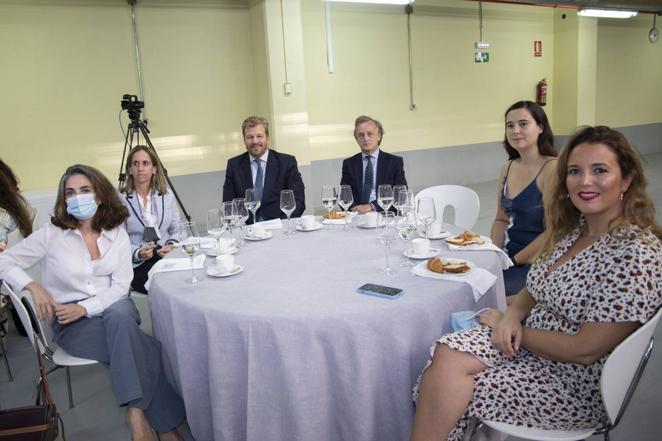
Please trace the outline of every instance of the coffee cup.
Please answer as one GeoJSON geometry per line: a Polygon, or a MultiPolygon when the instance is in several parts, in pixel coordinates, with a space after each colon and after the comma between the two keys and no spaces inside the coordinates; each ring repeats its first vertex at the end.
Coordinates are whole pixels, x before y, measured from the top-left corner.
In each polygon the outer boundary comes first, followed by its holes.
{"type": "Polygon", "coordinates": [[[219,270],[224,273],[230,272],[235,269],[235,260],[234,255],[230,254],[224,254],[226,255],[217,256],[216,259],[217,266],[219,270]]]}
{"type": "Polygon", "coordinates": [[[431,223],[428,227],[428,235],[431,236],[436,236],[440,234],[442,229],[441,223],[437,222],[433,222],[435,223],[431,223]]]}
{"type": "Polygon", "coordinates": [[[379,213],[375,212],[370,212],[363,214],[361,217],[361,225],[363,225],[367,227],[376,227],[378,223],[379,215],[379,213]]]}
{"type": "Polygon", "coordinates": [[[430,248],[430,243],[428,239],[422,238],[416,238],[412,240],[411,239],[411,243],[413,254],[419,255],[423,255],[429,252],[430,248]]]}
{"type": "Polygon", "coordinates": [[[255,224],[248,228],[248,235],[252,237],[262,237],[266,235],[266,229],[263,225],[259,224],[255,224]]]}
{"type": "Polygon", "coordinates": [[[299,225],[304,229],[309,230],[314,228],[315,226],[315,216],[311,215],[303,215],[299,220],[299,225]]]}

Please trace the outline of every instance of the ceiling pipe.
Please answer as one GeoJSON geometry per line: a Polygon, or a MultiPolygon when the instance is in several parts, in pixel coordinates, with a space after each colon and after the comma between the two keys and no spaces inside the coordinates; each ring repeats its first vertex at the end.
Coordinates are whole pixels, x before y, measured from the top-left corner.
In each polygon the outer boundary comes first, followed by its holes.
{"type": "MultiPolygon", "coordinates": [[[[530,6],[549,7],[553,8],[578,10],[584,7],[589,7],[609,9],[616,9],[616,6],[595,4],[579,5],[573,5],[564,3],[550,2],[532,1],[530,2],[526,1],[506,0],[467,0],[470,1],[482,1],[488,3],[492,3],[513,5],[530,6]]],[[[641,14],[647,14],[662,15],[662,8],[659,10],[650,10],[640,9],[642,5],[633,5],[628,8],[637,10],[641,14]]],[[[624,9],[626,6],[622,6],[624,9]]]]}

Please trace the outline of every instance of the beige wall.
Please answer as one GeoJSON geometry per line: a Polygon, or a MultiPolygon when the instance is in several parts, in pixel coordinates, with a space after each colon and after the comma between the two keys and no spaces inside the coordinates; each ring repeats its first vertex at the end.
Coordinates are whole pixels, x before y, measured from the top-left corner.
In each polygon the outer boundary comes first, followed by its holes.
{"type": "MultiPolygon", "coordinates": [[[[332,4],[335,74],[327,73],[324,4],[321,0],[283,0],[289,75],[294,87],[293,96],[283,96],[283,58],[279,0],[210,0],[142,0],[136,9],[144,65],[146,101],[153,141],[172,176],[223,170],[227,159],[243,151],[239,126],[244,117],[255,112],[271,118],[278,149],[295,153],[303,166],[317,160],[346,157],[358,150],[351,136],[354,117],[364,113],[381,119],[387,132],[383,145],[386,150],[405,151],[498,141],[502,137],[504,109],[517,99],[534,99],[535,83],[546,76],[551,90],[546,109],[557,134],[569,134],[579,116],[595,114],[595,123],[623,126],[662,122],[662,43],[652,45],[645,39],[652,20],[647,16],[625,21],[599,20],[596,45],[565,47],[565,42],[583,33],[575,30],[564,35],[552,8],[484,4],[484,39],[491,43],[489,64],[476,64],[473,60],[473,43],[479,39],[477,2],[417,0],[412,18],[413,64],[416,110],[409,111],[406,17],[401,6],[332,4]],[[595,71],[595,102],[579,105],[576,94],[591,85],[590,70],[595,71]],[[533,58],[533,40],[543,40],[543,58],[533,58]],[[556,61],[564,57],[574,60],[574,71],[556,61]]],[[[117,178],[123,143],[117,117],[121,95],[138,91],[129,7],[124,0],[0,0],[0,73],[4,102],[0,109],[3,131],[0,141],[0,156],[14,167],[26,190],[53,187],[66,166],[77,161],[99,166],[113,181],[117,178]]],[[[572,23],[578,19],[568,11],[572,23]]]]}
{"type": "Polygon", "coordinates": [[[534,99],[535,84],[544,77],[553,82],[553,9],[485,4],[484,9],[484,39],[490,42],[490,63],[475,64],[473,44],[479,40],[477,4],[473,2],[443,2],[443,6],[432,6],[440,2],[415,2],[412,20],[413,71],[416,111],[409,111],[409,95],[406,20],[402,7],[333,4],[332,10],[335,74],[327,72],[323,1],[303,0],[304,49],[306,60],[306,77],[308,88],[311,147],[315,158],[321,159],[345,156],[358,150],[352,136],[353,118],[364,113],[382,120],[386,131],[383,145],[385,149],[402,151],[492,141],[501,137],[503,132],[503,113],[510,104],[521,99],[534,99]],[[533,58],[533,40],[543,40],[543,58],[533,58]]]}
{"type": "MultiPolygon", "coordinates": [[[[652,25],[652,18],[649,13],[626,21],[600,20],[598,27],[598,41],[596,119],[598,123],[620,127],[632,125],[662,122],[662,40],[652,45],[647,38],[648,32],[652,25]]],[[[661,21],[658,19],[658,29],[661,21]]]]}
{"type": "MultiPolygon", "coordinates": [[[[57,2],[31,1],[22,2],[0,1],[0,73],[4,102],[0,109],[0,119],[3,123],[0,156],[15,169],[25,190],[55,186],[65,167],[76,162],[97,166],[113,180],[117,179],[124,139],[118,124],[121,97],[125,93],[138,93],[129,5],[120,1],[61,1],[57,2]]],[[[187,174],[223,169],[227,158],[243,150],[240,129],[241,120],[256,109],[255,79],[250,15],[247,8],[221,7],[210,2],[197,7],[147,6],[137,8],[138,29],[142,47],[146,102],[152,141],[171,174],[187,174]]],[[[123,114],[123,124],[129,119],[123,114]]]]}

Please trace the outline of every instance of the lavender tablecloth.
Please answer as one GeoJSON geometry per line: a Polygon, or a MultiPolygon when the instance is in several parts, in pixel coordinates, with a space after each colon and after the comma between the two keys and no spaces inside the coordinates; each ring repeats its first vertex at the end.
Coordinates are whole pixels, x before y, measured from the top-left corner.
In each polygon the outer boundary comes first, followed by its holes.
{"type": "MultiPolygon", "coordinates": [[[[384,253],[374,230],[351,228],[343,230],[322,230],[286,236],[278,229],[270,240],[249,243],[236,254],[236,262],[246,268],[241,274],[227,278],[212,278],[199,271],[202,281],[193,287],[183,281],[190,273],[180,272],[156,274],[149,295],[156,337],[162,342],[168,375],[181,392],[186,405],[188,421],[196,440],[255,441],[404,441],[408,439],[414,412],[410,392],[428,357],[430,344],[449,329],[451,311],[505,306],[502,272],[494,252],[452,252],[453,257],[467,258],[498,276],[495,286],[476,303],[467,284],[415,277],[402,268],[391,278],[378,273],[384,264],[384,253]],[[401,299],[391,300],[356,294],[356,288],[368,282],[403,288],[405,292],[401,299]]],[[[392,264],[397,265],[405,244],[397,242],[390,253],[392,264]]],[[[450,254],[440,240],[432,243],[450,254]]]]}

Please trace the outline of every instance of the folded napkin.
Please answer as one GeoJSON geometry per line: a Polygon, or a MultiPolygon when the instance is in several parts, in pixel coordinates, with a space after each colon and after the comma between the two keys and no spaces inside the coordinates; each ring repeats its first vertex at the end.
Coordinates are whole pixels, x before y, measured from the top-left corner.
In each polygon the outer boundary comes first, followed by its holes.
{"type": "Polygon", "coordinates": [[[270,230],[282,229],[283,227],[281,219],[272,219],[272,220],[257,222],[257,224],[259,224],[265,227],[265,229],[270,230]]]}
{"type": "Polygon", "coordinates": [[[347,217],[349,218],[339,219],[323,219],[322,224],[327,225],[341,225],[348,224],[352,222],[352,217],[347,217]]]}
{"type": "Polygon", "coordinates": [[[200,248],[203,249],[211,249],[216,247],[218,243],[218,239],[211,237],[201,237],[200,240],[200,248]]]}
{"type": "Polygon", "coordinates": [[[412,273],[418,276],[450,281],[467,283],[472,289],[473,295],[476,302],[493,286],[497,279],[495,275],[484,269],[472,266],[472,270],[469,274],[456,275],[449,273],[439,273],[431,271],[427,268],[427,259],[411,269],[412,273]]]}
{"type": "MultiPolygon", "coordinates": [[[[191,259],[187,257],[185,258],[164,258],[155,263],[148,273],[148,278],[145,284],[145,289],[148,290],[150,286],[153,275],[160,272],[191,270],[191,259]]],[[[199,254],[193,257],[193,269],[199,269],[203,268],[205,260],[205,254],[199,254]]]]}
{"type": "Polygon", "coordinates": [[[514,265],[514,264],[506,253],[501,249],[492,243],[486,243],[478,245],[464,246],[460,246],[452,244],[445,242],[449,250],[454,251],[496,251],[503,271],[509,268],[514,265]]]}

